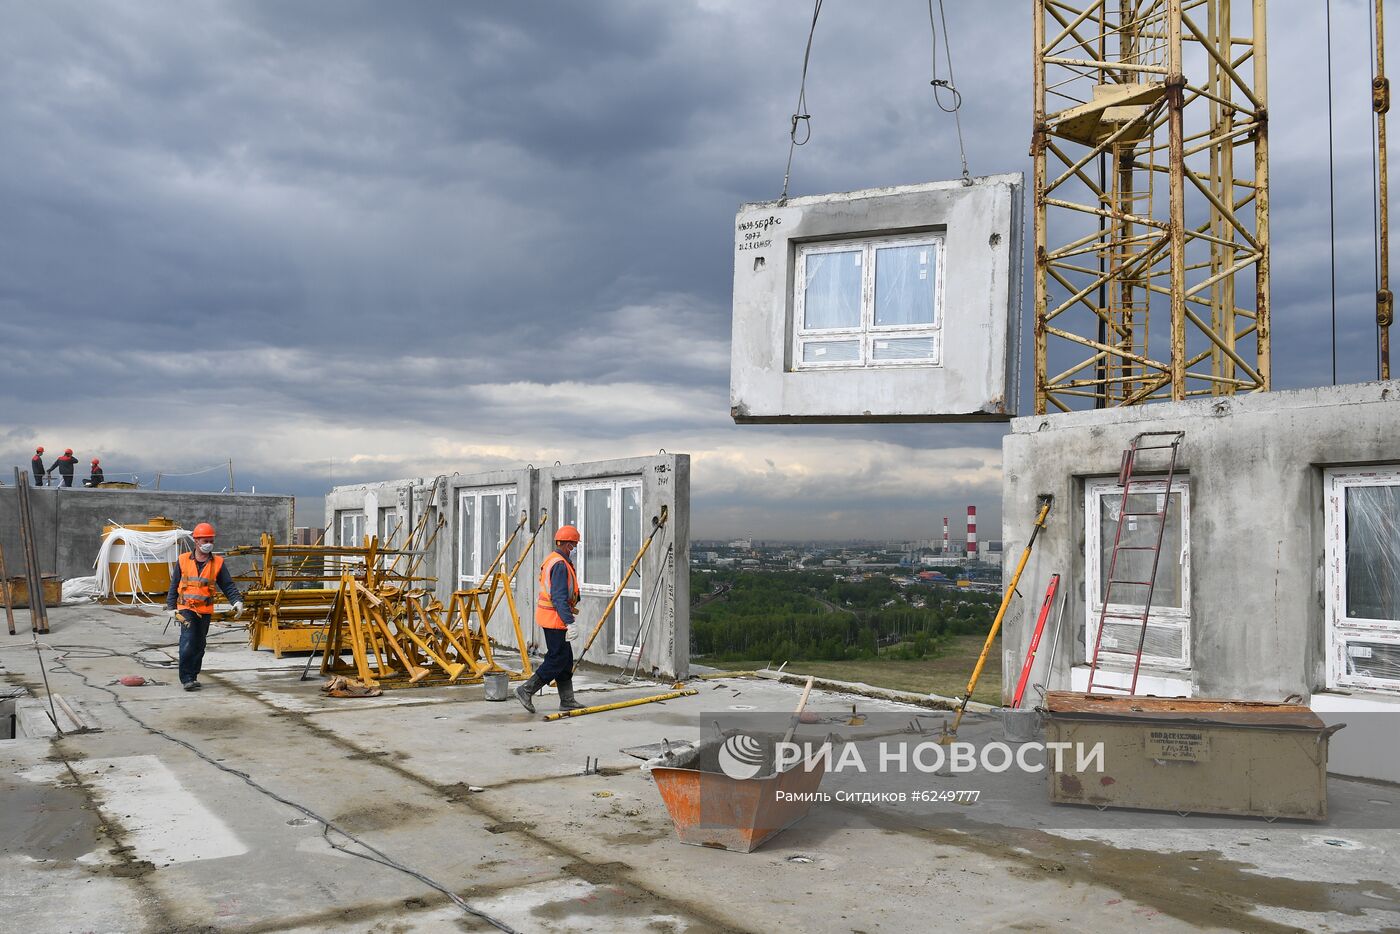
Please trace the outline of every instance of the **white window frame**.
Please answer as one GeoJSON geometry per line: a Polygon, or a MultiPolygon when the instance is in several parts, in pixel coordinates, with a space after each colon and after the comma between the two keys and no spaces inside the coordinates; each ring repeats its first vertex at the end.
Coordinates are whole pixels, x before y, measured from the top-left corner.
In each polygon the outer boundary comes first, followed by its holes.
{"type": "Polygon", "coordinates": [[[398,540],[398,533],[402,533],[399,510],[397,506],[379,508],[377,536],[382,549],[391,549],[395,547],[394,542],[398,540]]]}
{"type": "MultiPolygon", "coordinates": [[[[363,508],[359,509],[336,510],[335,517],[336,544],[341,547],[363,547],[367,519],[363,508]],[[347,536],[347,526],[351,532],[347,536]]],[[[333,560],[333,567],[340,569],[364,564],[364,558],[356,556],[348,556],[333,560]]]]}
{"type": "Polygon", "coordinates": [[[518,508],[518,490],[515,484],[462,488],[458,493],[458,536],[457,569],[459,588],[478,586],[481,582],[481,576],[495,556],[499,546],[489,555],[482,555],[482,532],[483,514],[480,501],[486,497],[501,496],[499,543],[503,543],[519,521],[518,508]],[[466,567],[464,561],[466,540],[470,534],[473,544],[471,567],[466,567]],[[465,512],[465,502],[470,498],[473,502],[471,526],[461,520],[465,512]]]}
{"type": "Polygon", "coordinates": [[[795,371],[877,368],[942,365],[945,280],[945,236],[941,233],[923,233],[899,236],[797,244],[793,293],[791,369],[795,371]],[[934,321],[932,325],[875,325],[875,260],[878,249],[891,246],[921,246],[926,246],[933,252],[934,298],[934,321]],[[862,250],[861,324],[857,328],[811,329],[804,327],[805,303],[806,261],[808,256],[862,250]],[[874,360],[872,352],[872,343],[883,338],[932,338],[934,354],[927,358],[896,360],[874,360]],[[859,361],[809,362],[803,360],[803,344],[816,340],[840,340],[859,339],[861,352],[859,361]]]}
{"type": "Polygon", "coordinates": [[[362,508],[355,510],[340,510],[336,512],[337,544],[341,547],[363,547],[366,522],[366,517],[362,508]],[[348,519],[351,530],[351,534],[348,541],[346,533],[348,519]]]}
{"type": "Polygon", "coordinates": [[[1333,468],[1324,471],[1325,545],[1326,687],[1348,690],[1358,689],[1388,694],[1400,694],[1400,679],[1381,679],[1348,674],[1345,661],[1349,642],[1361,642],[1400,645],[1400,620],[1381,620],[1346,616],[1346,543],[1347,539],[1345,499],[1346,490],[1372,486],[1400,486],[1400,466],[1387,465],[1367,468],[1333,468]]]}
{"type": "MultiPolygon", "coordinates": [[[[1181,632],[1182,655],[1176,658],[1148,654],[1145,648],[1141,663],[1144,668],[1175,671],[1190,670],[1192,666],[1191,645],[1192,640],[1190,542],[1190,493],[1188,476],[1179,474],[1172,480],[1171,493],[1181,497],[1182,540],[1179,558],[1182,575],[1182,608],[1153,605],[1148,615],[1148,628],[1175,629],[1181,632]]],[[[1116,478],[1102,478],[1085,481],[1085,579],[1086,615],[1085,638],[1086,663],[1092,662],[1099,621],[1103,608],[1101,597],[1104,569],[1100,566],[1103,547],[1100,532],[1102,510],[1104,501],[1121,501],[1123,491],[1116,478]]],[[[1135,478],[1133,495],[1148,494],[1162,495],[1167,492],[1166,479],[1135,478]]],[[[1109,604],[1109,613],[1141,614],[1141,605],[1109,604]]],[[[1100,658],[1116,663],[1131,662],[1132,655],[1104,650],[1100,658]]],[[[1159,562],[1171,559],[1165,551],[1159,556],[1159,562]]]]}
{"type": "MultiPolygon", "coordinates": [[[[565,519],[564,499],[567,493],[576,493],[578,497],[580,532],[586,535],[586,491],[605,489],[611,492],[609,560],[608,583],[586,583],[585,553],[586,541],[573,554],[581,594],[609,598],[635,555],[622,555],[622,490],[637,489],[642,517],[647,514],[641,477],[632,476],[559,483],[556,501],[561,524],[565,519]]],[[[632,644],[622,644],[621,620],[623,601],[636,600],[639,626],[642,601],[642,576],[639,568],[624,589],[610,618],[613,653],[628,653],[632,644]]],[[[643,519],[640,544],[649,530],[643,519]]]]}

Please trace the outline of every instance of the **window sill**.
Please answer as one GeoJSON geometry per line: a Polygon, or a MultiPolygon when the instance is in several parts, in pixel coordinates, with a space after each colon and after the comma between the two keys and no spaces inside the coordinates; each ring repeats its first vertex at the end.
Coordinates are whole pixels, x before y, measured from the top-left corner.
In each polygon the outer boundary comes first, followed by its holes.
{"type": "MultiPolygon", "coordinates": [[[[1157,673],[1144,670],[1138,675],[1137,694],[1164,697],[1193,697],[1192,681],[1189,673],[1173,674],[1157,673]]],[[[1131,672],[1100,668],[1095,677],[1096,685],[1102,684],[1110,687],[1121,686],[1125,691],[1131,682],[1131,672]]],[[[1087,691],[1090,671],[1088,664],[1072,667],[1070,690],[1081,693],[1087,691]]]]}
{"type": "Polygon", "coordinates": [[[1309,701],[1309,708],[1319,712],[1400,712],[1400,696],[1377,691],[1355,690],[1345,694],[1332,691],[1321,691],[1313,693],[1309,701]]]}

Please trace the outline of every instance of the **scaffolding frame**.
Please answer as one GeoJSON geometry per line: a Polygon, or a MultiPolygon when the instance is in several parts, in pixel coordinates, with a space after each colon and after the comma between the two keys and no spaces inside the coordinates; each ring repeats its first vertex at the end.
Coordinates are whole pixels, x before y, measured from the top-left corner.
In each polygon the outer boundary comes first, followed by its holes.
{"type": "Polygon", "coordinates": [[[1268,118],[1265,0],[1035,0],[1035,122],[1032,141],[1035,245],[1035,412],[1109,407],[1270,389],[1268,118]],[[1249,8],[1249,17],[1235,17],[1235,7],[1249,8]]]}

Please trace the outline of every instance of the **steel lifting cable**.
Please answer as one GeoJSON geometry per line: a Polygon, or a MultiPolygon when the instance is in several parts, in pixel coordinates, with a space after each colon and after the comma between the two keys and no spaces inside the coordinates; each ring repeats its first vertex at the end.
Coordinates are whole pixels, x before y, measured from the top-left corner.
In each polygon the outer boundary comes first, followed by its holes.
{"type": "Polygon", "coordinates": [[[803,60],[802,73],[796,109],[791,116],[790,129],[790,146],[784,176],[782,190],[779,203],[787,202],[791,168],[795,149],[809,142],[811,137],[810,114],[806,112],[805,87],[815,30],[824,0],[814,0],[814,8],[803,60]],[[805,134],[800,143],[798,139],[798,125],[804,126],[805,134]]]}
{"type": "Polygon", "coordinates": [[[1334,142],[1333,84],[1332,51],[1332,31],[1331,0],[1326,0],[1325,9],[1326,26],[1325,30],[1327,79],[1329,206],[1331,320],[1331,361],[1332,385],[1337,385],[1337,317],[1336,252],[1334,142]]]}
{"type": "Polygon", "coordinates": [[[937,52],[939,33],[939,26],[935,24],[933,12],[933,0],[928,0],[927,5],[931,37],[931,85],[936,106],[945,113],[951,113],[954,117],[962,168],[962,180],[964,185],[971,185],[972,181],[969,170],[959,112],[962,105],[962,97],[956,85],[943,0],[938,0],[939,14],[948,75],[947,80],[938,78],[938,61],[937,52]],[[951,106],[945,105],[940,94],[941,89],[951,93],[951,106]]]}

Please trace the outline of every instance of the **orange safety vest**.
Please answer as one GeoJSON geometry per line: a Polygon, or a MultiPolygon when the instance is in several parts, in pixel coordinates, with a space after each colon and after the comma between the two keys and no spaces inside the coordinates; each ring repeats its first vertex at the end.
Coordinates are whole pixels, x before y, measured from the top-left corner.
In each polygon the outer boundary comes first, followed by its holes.
{"type": "Polygon", "coordinates": [[[180,555],[178,561],[181,578],[178,585],[178,609],[188,610],[204,615],[212,615],[218,576],[223,565],[223,558],[218,555],[211,555],[209,561],[204,564],[202,574],[192,553],[186,552],[180,555]]]}
{"type": "Polygon", "coordinates": [[[535,611],[535,623],[543,628],[558,629],[566,629],[567,626],[554,607],[550,593],[551,572],[556,563],[563,562],[568,570],[570,586],[570,610],[576,610],[579,600],[579,587],[574,566],[562,555],[556,551],[550,553],[543,563],[540,574],[539,591],[535,611]]]}

